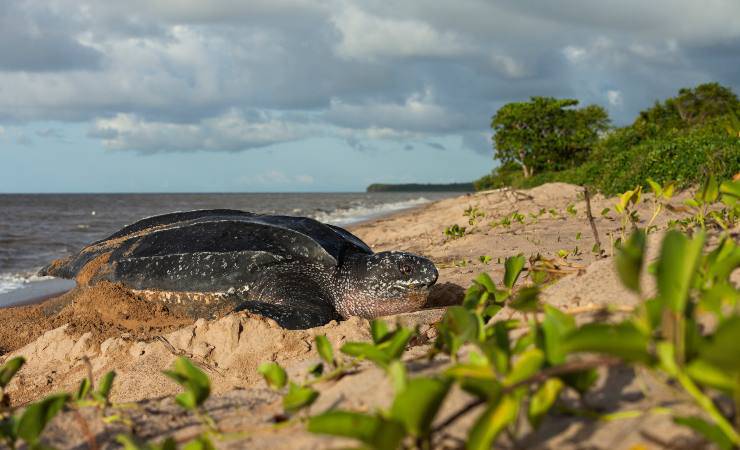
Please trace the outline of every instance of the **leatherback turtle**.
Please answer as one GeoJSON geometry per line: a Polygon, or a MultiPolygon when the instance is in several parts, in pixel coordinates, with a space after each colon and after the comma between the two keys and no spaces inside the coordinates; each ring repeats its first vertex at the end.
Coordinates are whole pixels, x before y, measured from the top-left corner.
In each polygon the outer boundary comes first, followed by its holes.
{"type": "Polygon", "coordinates": [[[352,316],[371,318],[419,309],[425,303],[429,288],[437,281],[438,271],[429,259],[409,253],[392,251],[375,253],[361,240],[343,228],[322,223],[311,218],[257,214],[238,210],[217,209],[172,213],[146,218],[125,227],[108,237],[84,247],[79,253],[53,262],[42,270],[40,274],[73,279],[80,285],[89,285],[102,281],[118,282],[148,300],[165,302],[170,308],[193,317],[213,317],[229,311],[246,310],[272,318],[285,328],[298,329],[313,327],[352,316]]]}

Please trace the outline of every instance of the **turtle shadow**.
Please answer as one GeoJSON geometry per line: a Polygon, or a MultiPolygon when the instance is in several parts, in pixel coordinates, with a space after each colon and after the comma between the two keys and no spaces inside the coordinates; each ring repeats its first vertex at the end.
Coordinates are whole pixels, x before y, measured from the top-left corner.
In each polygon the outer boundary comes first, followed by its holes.
{"type": "Polygon", "coordinates": [[[423,308],[431,308],[457,305],[461,304],[464,297],[465,289],[457,284],[448,282],[434,285],[431,289],[426,302],[423,308]]]}

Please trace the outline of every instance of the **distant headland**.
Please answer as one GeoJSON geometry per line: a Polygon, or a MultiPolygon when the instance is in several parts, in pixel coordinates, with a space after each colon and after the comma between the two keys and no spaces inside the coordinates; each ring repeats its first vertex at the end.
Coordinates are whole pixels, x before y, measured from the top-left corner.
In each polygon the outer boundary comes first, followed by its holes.
{"type": "Polygon", "coordinates": [[[408,184],[390,184],[374,183],[367,187],[366,192],[473,192],[475,189],[472,182],[467,183],[432,184],[406,183],[408,184]]]}

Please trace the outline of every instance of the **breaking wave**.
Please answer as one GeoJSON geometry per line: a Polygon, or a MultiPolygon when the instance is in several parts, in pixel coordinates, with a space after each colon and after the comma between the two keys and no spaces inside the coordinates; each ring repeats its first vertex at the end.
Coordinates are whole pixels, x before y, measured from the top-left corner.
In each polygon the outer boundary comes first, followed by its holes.
{"type": "Polygon", "coordinates": [[[422,197],[414,199],[396,202],[384,203],[369,205],[363,203],[359,201],[354,205],[347,207],[335,209],[331,211],[319,211],[312,214],[313,218],[319,221],[336,225],[348,225],[379,217],[394,212],[419,206],[430,202],[432,200],[422,197]]]}

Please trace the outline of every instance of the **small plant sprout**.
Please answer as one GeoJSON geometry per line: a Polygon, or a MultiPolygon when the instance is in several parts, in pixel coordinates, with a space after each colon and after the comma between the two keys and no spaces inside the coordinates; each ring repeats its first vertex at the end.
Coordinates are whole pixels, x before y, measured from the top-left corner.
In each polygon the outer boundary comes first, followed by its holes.
{"type": "Polygon", "coordinates": [[[576,217],[577,213],[577,211],[574,203],[569,203],[566,208],[566,212],[572,217],[576,217]]]}
{"type": "Polygon", "coordinates": [[[492,257],[488,255],[483,255],[479,256],[479,259],[482,264],[487,265],[491,263],[492,257]]]}
{"type": "Polygon", "coordinates": [[[462,227],[457,224],[452,225],[447,227],[444,231],[444,235],[451,239],[457,239],[463,237],[466,233],[466,227],[462,227]]]}
{"type": "Polygon", "coordinates": [[[485,217],[485,212],[481,210],[476,206],[469,206],[464,210],[463,216],[468,217],[468,222],[470,226],[474,226],[481,218],[485,217]]]}
{"type": "Polygon", "coordinates": [[[652,200],[653,208],[653,213],[646,227],[646,232],[649,234],[654,228],[653,223],[662,210],[665,206],[666,202],[672,198],[674,191],[675,183],[669,182],[662,186],[648,177],[647,181],[654,195],[652,200]]]}
{"type": "Polygon", "coordinates": [[[621,239],[624,240],[628,224],[632,224],[632,228],[636,228],[636,224],[639,219],[636,209],[642,198],[642,187],[638,185],[635,189],[627,191],[619,195],[619,201],[615,206],[615,211],[621,216],[621,239]]]}

